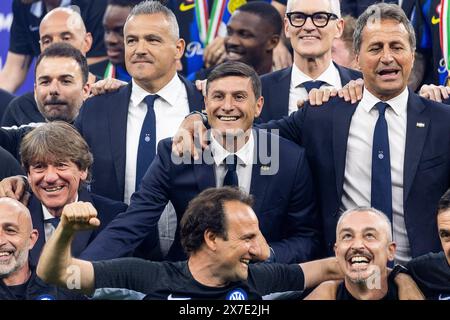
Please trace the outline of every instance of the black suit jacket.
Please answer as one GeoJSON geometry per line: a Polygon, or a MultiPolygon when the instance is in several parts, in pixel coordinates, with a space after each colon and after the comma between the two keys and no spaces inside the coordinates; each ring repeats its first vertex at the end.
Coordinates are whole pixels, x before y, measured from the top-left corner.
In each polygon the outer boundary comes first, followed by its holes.
{"type": "MultiPolygon", "coordinates": [[[[121,202],[112,200],[90,193],[83,189],[79,192],[78,201],[89,202],[96,208],[101,224],[97,229],[83,231],[77,233],[72,244],[72,253],[74,257],[79,257],[81,253],[107,225],[111,221],[113,220],[118,213],[126,211],[127,205],[121,202]]],[[[44,218],[42,208],[42,203],[32,194],[28,205],[31,215],[33,224],[33,228],[38,230],[39,236],[37,241],[30,253],[29,259],[32,265],[37,265],[40,255],[45,243],[44,218]]]]}
{"type": "MultiPolygon", "coordinates": [[[[269,134],[261,130],[255,130],[254,163],[252,169],[250,192],[255,198],[253,208],[258,217],[261,231],[275,252],[276,261],[284,263],[302,262],[316,258],[319,253],[319,221],[315,206],[312,180],[309,167],[303,150],[291,142],[269,134]],[[272,158],[269,166],[265,165],[268,155],[265,149],[266,140],[270,146],[279,141],[278,149],[267,149],[277,153],[278,159],[272,158]]],[[[176,163],[171,157],[171,139],[164,139],[158,145],[158,154],[143,179],[140,189],[132,195],[130,207],[127,212],[119,215],[84,252],[82,257],[88,259],[109,259],[130,254],[143,238],[150,235],[169,199],[173,204],[180,222],[189,202],[206,188],[216,187],[214,166],[210,161],[212,156],[209,147],[205,152],[201,163],[193,163],[188,156],[187,163],[176,163]]],[[[167,257],[172,260],[182,260],[186,258],[181,247],[179,231],[177,228],[174,242],[167,257]]]]}
{"type": "MultiPolygon", "coordinates": [[[[123,201],[125,181],[126,147],[127,117],[132,84],[131,81],[128,85],[121,88],[115,92],[90,98],[84,103],[76,120],[75,125],[89,145],[94,156],[95,161],[92,168],[93,178],[91,186],[91,191],[97,194],[116,200],[123,201]]],[[[186,87],[189,105],[191,111],[195,110],[200,111],[203,109],[203,98],[200,92],[189,82],[182,77],[180,77],[186,87]]]]}
{"type": "MultiPolygon", "coordinates": [[[[403,175],[404,191],[403,201],[405,222],[412,256],[416,257],[431,251],[437,251],[441,249],[436,226],[436,212],[438,200],[450,186],[450,107],[422,98],[410,91],[407,110],[407,125],[403,175]]],[[[269,122],[261,127],[280,128],[280,135],[304,146],[312,171],[318,195],[328,253],[332,256],[335,239],[335,230],[342,198],[346,158],[347,142],[351,120],[357,104],[350,104],[337,97],[320,107],[311,107],[307,104],[300,110],[281,120],[269,122]]]]}
{"type": "MultiPolygon", "coordinates": [[[[266,122],[272,120],[276,120],[288,115],[289,107],[289,96],[292,67],[289,67],[263,76],[261,77],[262,89],[262,94],[264,98],[264,106],[258,121],[261,122],[266,122]]],[[[342,86],[346,84],[351,80],[362,78],[362,74],[358,71],[346,68],[338,65],[334,63],[339,72],[342,86]]]]}

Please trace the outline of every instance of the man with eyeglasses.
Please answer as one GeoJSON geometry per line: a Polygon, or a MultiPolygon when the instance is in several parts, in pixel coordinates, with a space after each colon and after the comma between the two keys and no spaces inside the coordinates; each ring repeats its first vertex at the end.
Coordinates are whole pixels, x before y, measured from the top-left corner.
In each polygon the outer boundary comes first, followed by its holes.
{"type": "Polygon", "coordinates": [[[339,89],[351,80],[361,78],[361,74],[357,71],[345,68],[332,62],[331,48],[333,40],[340,37],[343,31],[344,22],[340,14],[340,5],[339,0],[317,0],[313,1],[301,0],[288,0],[287,5],[287,12],[284,20],[286,37],[289,38],[294,52],[294,66],[266,75],[262,77],[262,91],[265,101],[265,108],[260,116],[263,122],[275,119],[279,119],[297,110],[297,100],[307,100],[309,91],[313,88],[318,88],[322,86],[329,86],[339,89]]]}

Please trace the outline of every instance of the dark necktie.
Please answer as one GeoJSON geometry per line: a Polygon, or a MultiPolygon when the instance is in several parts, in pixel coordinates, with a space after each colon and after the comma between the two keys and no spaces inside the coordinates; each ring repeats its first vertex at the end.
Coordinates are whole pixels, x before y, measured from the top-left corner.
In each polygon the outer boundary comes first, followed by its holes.
{"type": "Polygon", "coordinates": [[[61,218],[55,217],[47,219],[44,220],[45,223],[51,223],[55,229],[56,229],[59,223],[60,219],[61,218]]]}
{"type": "Polygon", "coordinates": [[[156,150],[156,121],[154,109],[154,103],[158,96],[159,95],[147,95],[144,100],[147,105],[147,111],[141,130],[139,139],[139,143],[137,155],[136,172],[136,180],[135,187],[137,191],[143,177],[149,166],[154,158],[156,150]]]}
{"type": "Polygon", "coordinates": [[[319,81],[307,81],[303,83],[303,85],[308,93],[313,89],[318,89],[324,84],[326,84],[326,82],[318,80],[319,81]]]}
{"type": "Polygon", "coordinates": [[[373,139],[372,160],[371,196],[371,206],[383,212],[392,222],[392,190],[391,175],[390,156],[389,145],[388,128],[385,116],[385,110],[389,105],[383,102],[378,102],[375,106],[378,110],[379,116],[375,126],[373,139]]]}
{"type": "Polygon", "coordinates": [[[237,156],[235,155],[230,155],[225,159],[225,163],[228,169],[224,179],[223,186],[239,186],[237,172],[236,173],[237,161],[237,156]]]}

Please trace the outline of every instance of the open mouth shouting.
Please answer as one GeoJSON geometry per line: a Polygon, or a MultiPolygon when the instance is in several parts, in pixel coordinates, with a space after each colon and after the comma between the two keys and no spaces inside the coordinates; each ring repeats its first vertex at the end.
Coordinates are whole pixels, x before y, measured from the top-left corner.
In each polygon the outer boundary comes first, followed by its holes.
{"type": "Polygon", "coordinates": [[[378,76],[379,76],[384,80],[392,80],[397,79],[400,72],[400,69],[398,68],[384,68],[382,69],[377,71],[378,76]]]}

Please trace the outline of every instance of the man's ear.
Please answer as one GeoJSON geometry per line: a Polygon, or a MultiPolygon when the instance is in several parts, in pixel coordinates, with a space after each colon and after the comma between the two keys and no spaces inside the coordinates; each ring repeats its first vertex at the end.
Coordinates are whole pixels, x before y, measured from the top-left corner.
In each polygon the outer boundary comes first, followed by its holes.
{"type": "Polygon", "coordinates": [[[90,95],[91,86],[88,81],[83,87],[83,101],[85,101],[90,95]]]}
{"type": "Polygon", "coordinates": [[[206,229],[204,233],[204,240],[206,245],[210,250],[215,251],[217,247],[217,238],[216,234],[209,229],[206,229]]]}
{"type": "Polygon", "coordinates": [[[388,249],[388,260],[390,261],[394,261],[396,249],[396,245],[395,242],[391,242],[390,244],[389,242],[388,249]]]}
{"type": "Polygon", "coordinates": [[[37,229],[34,229],[31,231],[30,238],[29,250],[33,250],[32,249],[37,241],[38,237],[39,237],[39,233],[37,229]]]}
{"type": "Polygon", "coordinates": [[[280,35],[274,34],[268,39],[266,47],[267,52],[272,50],[277,46],[280,41],[280,35]]]}
{"type": "Polygon", "coordinates": [[[93,38],[91,33],[89,32],[87,32],[84,41],[83,46],[83,50],[85,54],[91,49],[93,42],[93,38]]]}

